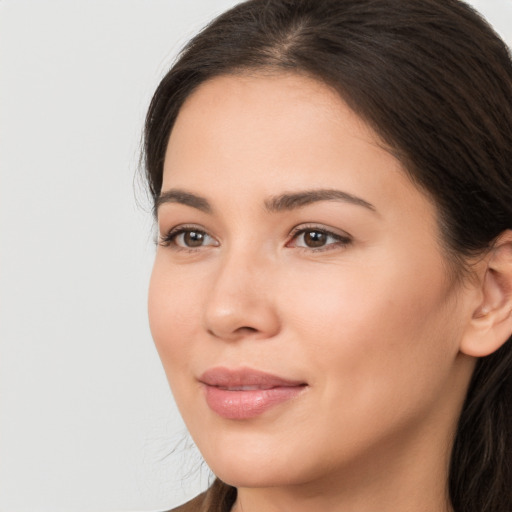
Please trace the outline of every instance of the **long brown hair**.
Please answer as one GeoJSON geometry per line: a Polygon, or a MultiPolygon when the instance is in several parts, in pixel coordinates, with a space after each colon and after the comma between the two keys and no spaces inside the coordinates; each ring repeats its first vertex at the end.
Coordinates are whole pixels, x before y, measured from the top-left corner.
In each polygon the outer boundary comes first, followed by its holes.
{"type": "MultiPolygon", "coordinates": [[[[144,154],[147,178],[152,196],[156,201],[162,185],[164,155],[171,130],[183,102],[202,83],[215,76],[255,69],[280,70],[305,73],[334,87],[355,112],[371,125],[401,161],[414,182],[435,200],[438,209],[440,228],[449,259],[457,271],[464,272],[466,257],[486,251],[501,232],[512,227],[512,63],[507,47],[490,27],[472,8],[458,0],[250,0],[236,6],[215,20],[188,44],[155,93],[146,120],[144,154]]],[[[450,471],[450,495],[455,512],[512,512],[512,343],[510,339],[498,352],[479,360],[465,402],[454,442],[450,471]]]]}

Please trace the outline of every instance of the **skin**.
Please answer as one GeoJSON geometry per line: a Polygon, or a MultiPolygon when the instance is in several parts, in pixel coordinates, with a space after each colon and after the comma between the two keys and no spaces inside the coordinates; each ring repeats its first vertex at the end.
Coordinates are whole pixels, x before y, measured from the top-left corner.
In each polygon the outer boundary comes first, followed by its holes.
{"type": "Polygon", "coordinates": [[[288,74],[220,76],[200,86],[183,105],[166,149],[162,192],[178,190],[203,198],[211,207],[176,196],[158,205],[159,240],[149,294],[149,314],[152,333],[174,395],[192,437],[216,476],[239,489],[234,511],[270,511],[419,512],[451,510],[446,491],[450,446],[475,359],[461,351],[483,295],[478,279],[454,280],[441,246],[435,206],[408,178],[399,161],[388,152],[375,133],[328,87],[308,77],[288,74]],[[229,368],[248,367],[308,383],[302,394],[251,419],[235,420],[220,417],[208,407],[199,378],[206,369],[221,366],[229,368]],[[264,206],[277,196],[320,189],[341,191],[366,201],[371,207],[340,199],[323,200],[289,209],[269,209],[264,206]],[[165,241],[170,230],[182,226],[204,232],[202,242],[190,248],[184,234],[165,241]],[[322,247],[308,247],[314,229],[332,232],[322,247]]]}

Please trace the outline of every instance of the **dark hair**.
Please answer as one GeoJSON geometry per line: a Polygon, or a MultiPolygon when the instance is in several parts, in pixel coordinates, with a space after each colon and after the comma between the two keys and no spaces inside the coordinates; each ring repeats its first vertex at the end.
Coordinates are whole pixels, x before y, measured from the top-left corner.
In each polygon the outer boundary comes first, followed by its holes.
{"type": "MultiPolygon", "coordinates": [[[[455,0],[250,0],[236,6],[216,19],[188,44],[155,93],[146,119],[144,149],[146,172],[150,190],[155,202],[161,190],[165,151],[174,122],[183,103],[200,84],[218,75],[242,73],[251,70],[287,71],[307,74],[336,89],[345,102],[375,130],[403,164],[413,181],[435,201],[438,209],[441,236],[453,267],[466,271],[467,257],[486,252],[500,233],[512,227],[512,63],[507,47],[485,21],[465,3],[455,0]]],[[[452,503],[456,512],[512,512],[512,343],[510,339],[499,351],[478,361],[461,415],[452,453],[449,484],[452,503]]]]}

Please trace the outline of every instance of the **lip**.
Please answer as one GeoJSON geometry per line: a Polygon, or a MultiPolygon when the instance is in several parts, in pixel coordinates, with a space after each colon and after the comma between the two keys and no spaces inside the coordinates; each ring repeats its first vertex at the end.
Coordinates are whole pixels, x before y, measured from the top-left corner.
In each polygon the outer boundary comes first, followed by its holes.
{"type": "Polygon", "coordinates": [[[231,369],[217,367],[205,371],[198,380],[203,384],[207,404],[211,410],[223,418],[240,420],[253,418],[259,416],[269,409],[292,399],[296,397],[303,392],[307,385],[304,381],[292,380],[250,368],[231,369]]]}

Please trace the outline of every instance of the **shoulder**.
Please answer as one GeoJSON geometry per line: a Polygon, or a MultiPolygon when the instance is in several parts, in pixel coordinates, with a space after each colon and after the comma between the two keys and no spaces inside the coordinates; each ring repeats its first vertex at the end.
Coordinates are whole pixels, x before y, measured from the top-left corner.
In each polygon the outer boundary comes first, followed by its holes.
{"type": "Polygon", "coordinates": [[[229,512],[235,502],[237,493],[236,488],[230,486],[216,479],[206,492],[199,495],[190,501],[180,506],[167,512],[229,512]]]}

